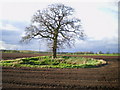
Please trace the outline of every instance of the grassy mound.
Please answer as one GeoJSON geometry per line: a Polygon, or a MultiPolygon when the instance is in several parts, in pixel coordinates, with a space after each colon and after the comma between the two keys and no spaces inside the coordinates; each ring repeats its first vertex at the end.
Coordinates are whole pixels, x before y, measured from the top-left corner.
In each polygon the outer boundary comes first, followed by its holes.
{"type": "Polygon", "coordinates": [[[92,58],[76,57],[60,56],[58,58],[54,59],[53,60],[52,56],[39,56],[39,57],[23,58],[16,59],[12,60],[6,60],[0,61],[0,66],[6,66],[21,67],[34,67],[49,68],[89,68],[99,66],[103,64],[106,64],[106,61],[102,60],[97,60],[92,58]]]}

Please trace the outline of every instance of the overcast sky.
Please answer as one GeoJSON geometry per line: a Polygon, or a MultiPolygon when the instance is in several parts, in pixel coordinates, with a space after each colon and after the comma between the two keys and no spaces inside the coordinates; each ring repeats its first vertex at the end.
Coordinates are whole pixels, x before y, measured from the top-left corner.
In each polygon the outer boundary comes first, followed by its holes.
{"type": "Polygon", "coordinates": [[[25,50],[39,50],[44,51],[48,50],[47,46],[46,46],[45,42],[38,41],[38,40],[30,42],[29,44],[20,44],[19,42],[21,38],[24,34],[25,27],[30,25],[31,22],[30,22],[33,15],[36,11],[40,9],[41,10],[47,7],[48,5],[56,3],[61,3],[71,7],[75,9],[75,12],[73,16],[78,18],[81,19],[82,27],[83,28],[85,33],[87,36],[86,40],[82,41],[83,40],[77,40],[73,48],[69,48],[58,50],[61,51],[75,52],[82,51],[91,51],[96,52],[100,51],[105,52],[109,51],[112,52],[118,52],[118,4],[117,0],[102,0],[98,1],[92,0],[40,0],[42,1],[34,0],[22,0],[17,2],[14,0],[2,0],[2,2],[0,4],[1,13],[0,16],[0,31],[2,32],[1,37],[2,35],[0,42],[0,49],[6,49],[25,50]]]}

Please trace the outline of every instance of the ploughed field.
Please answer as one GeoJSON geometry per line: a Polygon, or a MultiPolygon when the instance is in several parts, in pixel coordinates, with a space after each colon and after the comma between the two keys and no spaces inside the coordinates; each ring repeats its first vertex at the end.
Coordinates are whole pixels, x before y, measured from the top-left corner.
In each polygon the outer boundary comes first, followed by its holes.
{"type": "MultiPolygon", "coordinates": [[[[119,86],[118,83],[118,63],[119,61],[117,56],[92,56],[92,58],[99,58],[103,59],[107,61],[107,65],[101,66],[102,67],[90,68],[75,68],[69,69],[51,68],[33,68],[25,67],[27,68],[13,67],[2,67],[2,88],[39,88],[74,88],[79,89],[81,88],[89,90],[89,89],[93,90],[100,89],[110,90],[109,89],[117,90],[119,86]]],[[[91,56],[87,56],[85,57],[89,57],[91,56]]]]}
{"type": "Polygon", "coordinates": [[[22,53],[1,53],[2,57],[2,59],[14,59],[18,58],[29,57],[42,56],[48,56],[48,54],[34,54],[22,53]]]}
{"type": "MultiPolygon", "coordinates": [[[[48,54],[35,54],[21,53],[0,53],[1,56],[2,54],[2,58],[3,60],[6,59],[14,59],[18,58],[29,57],[42,56],[51,56],[48,54]]],[[[101,55],[103,56],[99,55],[92,56],[90,55],[58,55],[61,56],[72,56],[77,57],[81,56],[82,57],[95,58],[101,58],[99,59],[104,58],[118,58],[118,56],[105,56],[101,55]]]]}

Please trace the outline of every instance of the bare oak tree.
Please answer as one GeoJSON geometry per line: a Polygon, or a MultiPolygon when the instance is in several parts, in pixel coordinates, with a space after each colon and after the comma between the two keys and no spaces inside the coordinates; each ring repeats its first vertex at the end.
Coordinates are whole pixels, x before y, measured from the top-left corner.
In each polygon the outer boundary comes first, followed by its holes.
{"type": "Polygon", "coordinates": [[[80,20],[76,18],[72,17],[74,10],[73,8],[66,6],[63,4],[51,4],[53,5],[49,5],[48,8],[45,9],[41,11],[42,10],[38,10],[33,16],[32,20],[32,24],[28,27],[27,26],[25,31],[26,33],[24,37],[22,37],[22,42],[30,41],[32,39],[36,38],[40,39],[44,39],[48,41],[49,46],[53,46],[50,48],[52,48],[53,54],[53,58],[57,58],[56,57],[57,48],[63,47],[67,45],[70,46],[72,42],[73,42],[76,37],[80,38],[80,40],[83,36],[84,38],[83,30],[81,30],[81,27],[80,20]]]}

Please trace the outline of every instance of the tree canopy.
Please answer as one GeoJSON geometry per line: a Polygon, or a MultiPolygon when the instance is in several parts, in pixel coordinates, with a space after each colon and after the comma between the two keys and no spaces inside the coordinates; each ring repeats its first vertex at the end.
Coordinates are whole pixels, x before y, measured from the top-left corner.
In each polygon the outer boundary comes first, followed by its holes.
{"type": "Polygon", "coordinates": [[[22,42],[30,41],[31,40],[35,38],[39,39],[43,39],[47,40],[48,44],[53,51],[53,58],[57,58],[56,57],[57,48],[59,48],[63,47],[67,45],[70,46],[73,41],[74,41],[76,37],[82,39],[84,36],[83,30],[81,30],[81,24],[80,19],[73,17],[72,16],[74,12],[74,9],[68,6],[66,6],[63,4],[51,4],[53,5],[49,5],[46,9],[40,10],[39,10],[34,14],[32,18],[32,22],[30,26],[26,27],[25,32],[26,32],[25,36],[22,37],[22,42]]]}

